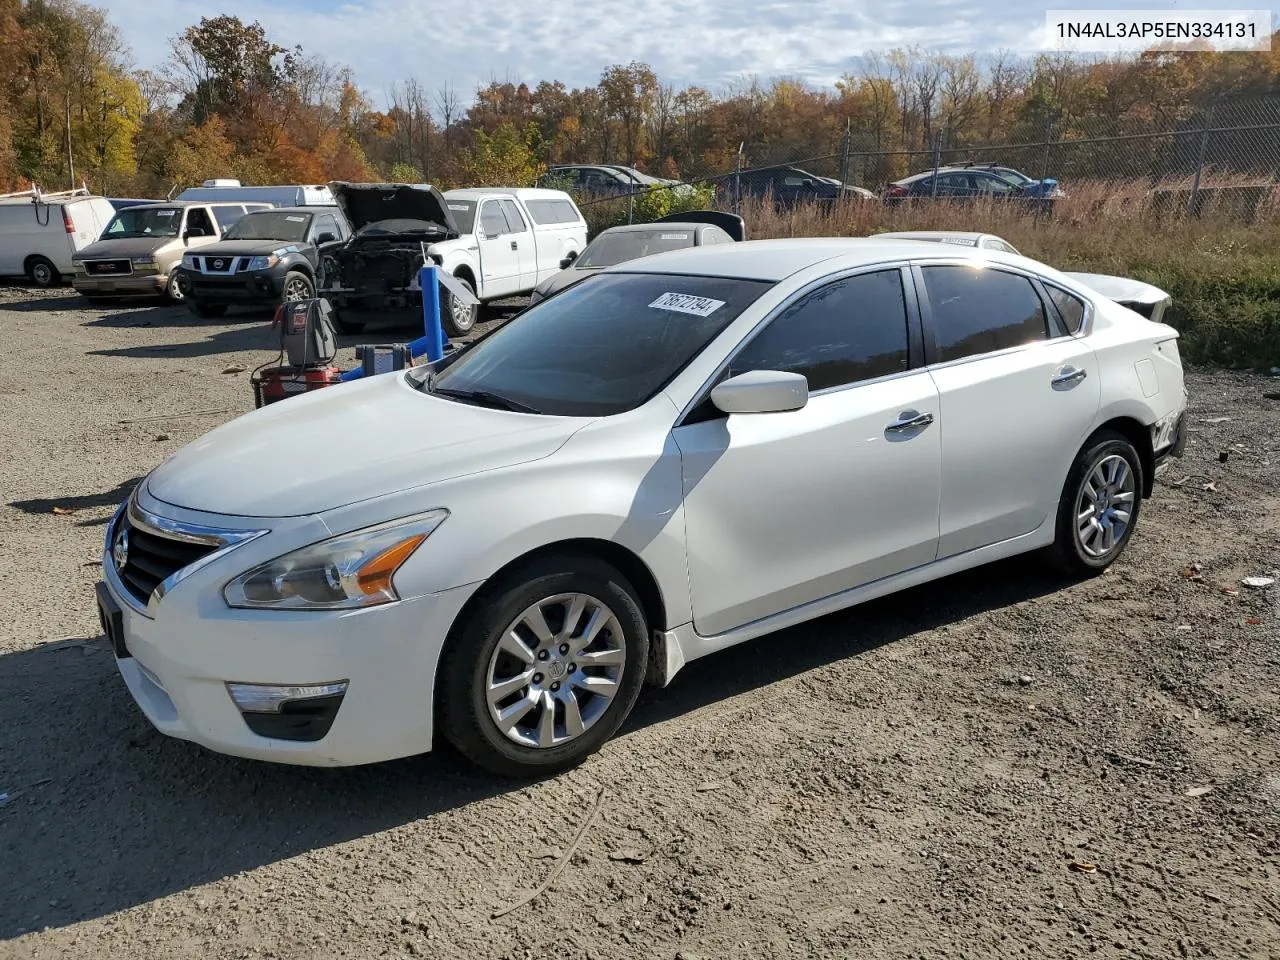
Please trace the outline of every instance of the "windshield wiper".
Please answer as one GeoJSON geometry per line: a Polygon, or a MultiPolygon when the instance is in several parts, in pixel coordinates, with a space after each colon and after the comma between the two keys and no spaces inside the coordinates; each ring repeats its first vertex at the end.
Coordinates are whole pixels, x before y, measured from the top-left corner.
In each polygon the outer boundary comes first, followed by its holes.
{"type": "Polygon", "coordinates": [[[490,391],[443,388],[435,387],[429,379],[426,385],[429,392],[442,396],[479,405],[516,412],[539,414],[542,412],[531,406],[490,391]]]}

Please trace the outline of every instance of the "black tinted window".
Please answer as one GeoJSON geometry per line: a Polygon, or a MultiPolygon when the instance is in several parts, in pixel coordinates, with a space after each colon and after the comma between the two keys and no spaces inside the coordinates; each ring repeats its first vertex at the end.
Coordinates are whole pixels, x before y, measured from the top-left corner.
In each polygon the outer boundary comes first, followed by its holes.
{"type": "Polygon", "coordinates": [[[1078,333],[1083,324],[1085,309],[1084,303],[1074,296],[1060,289],[1050,286],[1048,288],[1049,295],[1062,318],[1068,331],[1073,334],[1078,333]]]}
{"type": "Polygon", "coordinates": [[[555,416],[602,416],[625,412],[648,400],[772,284],[754,280],[626,273],[597,275],[549,299],[539,302],[463,353],[436,374],[432,387],[452,391],[486,391],[555,416]]]}
{"type": "Polygon", "coordinates": [[[481,223],[485,236],[489,238],[499,236],[508,231],[508,226],[500,205],[499,201],[491,201],[484,204],[481,208],[481,223]]]}
{"type": "Polygon", "coordinates": [[[1026,278],[994,269],[982,269],[963,266],[935,266],[922,269],[931,306],[939,362],[1000,350],[1043,339],[1047,337],[1046,318],[1042,304],[1032,285],[1026,278]]]}
{"type": "Polygon", "coordinates": [[[777,370],[804,374],[812,391],[901,372],[908,367],[907,319],[900,273],[896,269],[851,277],[828,285],[786,309],[731,362],[730,376],[754,370],[777,370]]]}
{"type": "Polygon", "coordinates": [[[203,231],[203,235],[211,237],[217,235],[207,211],[202,208],[194,208],[188,211],[186,228],[188,231],[197,230],[203,231]]]}

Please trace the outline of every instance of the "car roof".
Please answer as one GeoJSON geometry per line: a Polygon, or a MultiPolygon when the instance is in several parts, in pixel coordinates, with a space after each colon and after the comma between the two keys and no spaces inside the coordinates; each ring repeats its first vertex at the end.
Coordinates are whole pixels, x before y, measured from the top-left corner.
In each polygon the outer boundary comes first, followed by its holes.
{"type": "Polygon", "coordinates": [[[899,239],[921,241],[960,243],[977,246],[984,238],[995,236],[990,234],[979,232],[955,231],[903,231],[877,234],[875,236],[881,239],[899,239]]]}
{"type": "Polygon", "coordinates": [[[686,230],[694,230],[712,228],[714,224],[691,222],[662,221],[650,223],[621,225],[609,228],[598,234],[634,232],[640,233],[665,232],[673,229],[686,230]]]}
{"type": "MultiPolygon", "coordinates": [[[[919,241],[871,238],[811,238],[747,241],[731,244],[692,247],[653,255],[607,268],[605,272],[632,272],[686,274],[777,281],[824,261],[840,258],[846,262],[841,266],[853,267],[891,261],[901,261],[932,255],[919,241]]],[[[945,249],[947,256],[1000,259],[1001,253],[951,245],[945,249]]]]}
{"type": "Polygon", "coordinates": [[[493,187],[489,188],[462,188],[445,191],[443,195],[447,199],[478,200],[493,196],[517,197],[523,199],[571,199],[568,193],[559,190],[536,188],[512,187],[493,187]]]}

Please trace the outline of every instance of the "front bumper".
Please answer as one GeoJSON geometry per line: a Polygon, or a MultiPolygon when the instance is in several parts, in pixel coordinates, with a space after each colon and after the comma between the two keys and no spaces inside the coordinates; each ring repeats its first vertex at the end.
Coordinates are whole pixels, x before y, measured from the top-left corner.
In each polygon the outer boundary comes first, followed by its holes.
{"type": "MultiPolygon", "coordinates": [[[[430,751],[432,743],[434,678],[444,639],[474,587],[469,586],[362,610],[324,612],[240,610],[227,607],[221,595],[223,585],[235,575],[308,539],[314,541],[325,527],[314,518],[289,518],[292,524],[235,547],[175,583],[144,611],[118,578],[110,549],[103,551],[104,590],[117,608],[116,664],[128,690],[148,720],[164,734],[234,756],[303,765],[330,766],[376,762],[430,751]],[[228,683],[289,686],[345,684],[340,696],[299,701],[308,709],[292,712],[296,722],[247,715],[234,700],[228,683]],[[313,739],[298,739],[298,723],[310,724],[304,733],[313,739]]],[[[167,507],[168,512],[207,523],[211,517],[167,507]]],[[[112,544],[119,513],[108,527],[106,544],[112,544]]]]}
{"type": "Polygon", "coordinates": [[[180,271],[184,290],[188,296],[201,303],[223,305],[270,303],[279,301],[282,295],[287,270],[278,272],[273,270],[243,271],[227,275],[210,275],[182,267],[180,271]]]}
{"type": "Polygon", "coordinates": [[[116,296],[120,297],[141,296],[156,296],[164,293],[169,279],[167,274],[120,275],[116,276],[92,277],[77,273],[73,279],[73,288],[78,292],[88,296],[101,297],[116,296]]]}

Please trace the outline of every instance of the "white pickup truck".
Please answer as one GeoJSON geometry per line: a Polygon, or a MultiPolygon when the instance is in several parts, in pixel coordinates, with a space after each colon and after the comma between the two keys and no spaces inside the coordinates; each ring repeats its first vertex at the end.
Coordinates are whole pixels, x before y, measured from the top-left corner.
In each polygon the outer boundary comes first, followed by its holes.
{"type": "MultiPolygon", "coordinates": [[[[337,312],[339,328],[346,332],[358,332],[376,313],[391,308],[416,308],[422,304],[417,274],[426,256],[471,290],[482,303],[526,293],[571,262],[586,246],[587,224],[570,196],[562,191],[526,188],[482,188],[453,190],[443,194],[430,185],[333,183],[329,186],[355,232],[349,241],[323,249],[320,295],[328,298],[337,312]]],[[[463,336],[472,329],[479,313],[477,305],[466,305],[442,289],[442,321],[449,336],[463,336]]]]}

